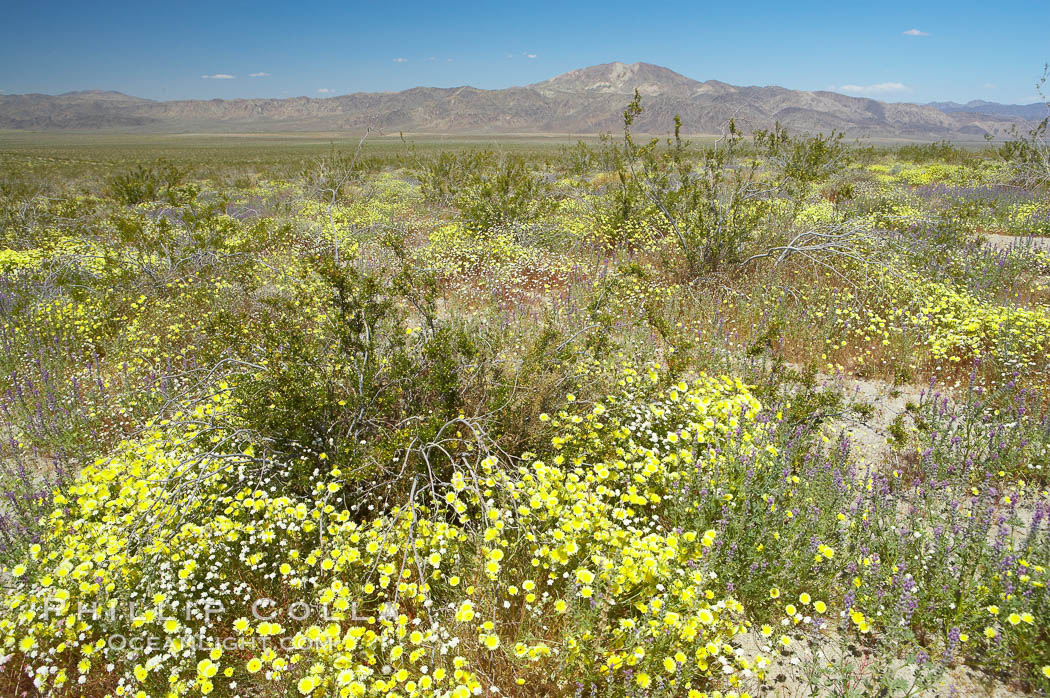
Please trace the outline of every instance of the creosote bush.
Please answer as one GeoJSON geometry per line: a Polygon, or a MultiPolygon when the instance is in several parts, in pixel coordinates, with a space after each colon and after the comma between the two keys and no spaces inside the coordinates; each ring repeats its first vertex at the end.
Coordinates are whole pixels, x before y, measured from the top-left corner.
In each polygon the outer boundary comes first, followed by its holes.
{"type": "Polygon", "coordinates": [[[116,200],[127,205],[134,205],[161,199],[174,204],[187,197],[191,197],[195,194],[193,187],[179,188],[187,174],[173,163],[160,161],[152,166],[140,165],[126,172],[111,176],[106,182],[110,195],[116,200]]]}
{"type": "MultiPolygon", "coordinates": [[[[668,141],[666,149],[661,149],[659,140],[655,139],[644,145],[636,144],[630,129],[642,109],[640,95],[636,91],[634,99],[624,113],[624,141],[625,163],[632,177],[638,177],[643,192],[658,213],[659,225],[677,244],[688,274],[693,276],[741,260],[743,251],[755,234],[759,223],[769,212],[768,189],[758,182],[758,162],[738,163],[737,150],[743,135],[730,120],[724,136],[716,146],[705,151],[697,165],[687,152],[688,146],[680,136],[681,121],[676,116],[674,138],[668,141]]],[[[620,178],[625,188],[627,176],[621,172],[620,178]]],[[[624,193],[623,202],[629,200],[624,193]]]]}

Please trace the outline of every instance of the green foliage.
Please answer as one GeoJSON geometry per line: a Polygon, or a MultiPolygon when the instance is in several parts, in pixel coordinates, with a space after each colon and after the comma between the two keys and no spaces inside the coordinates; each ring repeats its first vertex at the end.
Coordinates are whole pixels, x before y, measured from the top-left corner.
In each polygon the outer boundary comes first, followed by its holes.
{"type": "Polygon", "coordinates": [[[533,169],[523,155],[485,150],[477,150],[464,153],[446,151],[426,156],[414,155],[412,172],[418,180],[425,200],[444,205],[454,205],[460,212],[461,218],[468,229],[476,232],[490,230],[501,226],[533,219],[552,209],[551,188],[547,180],[533,169]]]}
{"type": "Polygon", "coordinates": [[[1014,174],[1014,180],[1021,185],[1044,188],[1050,183],[1050,145],[1047,141],[1047,131],[1050,124],[1050,115],[1026,134],[1020,134],[1015,131],[1012,138],[999,147],[998,154],[1010,167],[1014,174]]]}
{"type": "Polygon", "coordinates": [[[598,164],[599,182],[596,187],[598,195],[588,200],[599,238],[617,245],[632,242],[633,234],[651,221],[653,212],[652,205],[645,193],[644,184],[631,168],[630,151],[614,141],[609,134],[603,134],[595,158],[598,164]]]}
{"type": "MultiPolygon", "coordinates": [[[[794,215],[797,216],[812,186],[822,184],[840,174],[848,162],[849,151],[843,141],[844,134],[833,132],[826,136],[822,134],[811,136],[792,137],[778,121],[772,131],[759,130],[753,135],[756,148],[767,160],[772,173],[794,202],[794,215]]],[[[853,189],[849,183],[844,183],[828,192],[827,198],[831,201],[853,198],[853,189]]]]}
{"type": "Polygon", "coordinates": [[[743,251],[770,210],[765,188],[757,180],[758,162],[738,163],[737,149],[743,136],[731,119],[726,133],[717,145],[704,151],[697,166],[689,155],[690,146],[680,137],[681,121],[676,116],[673,140],[668,140],[666,148],[661,149],[659,140],[655,139],[644,145],[635,144],[631,131],[634,121],[642,113],[641,98],[638,91],[624,113],[624,150],[632,175],[639,177],[645,194],[661,215],[665,232],[677,242],[688,274],[692,277],[741,260],[743,251]]]}
{"type": "Polygon", "coordinates": [[[848,162],[849,152],[843,140],[845,134],[834,132],[828,135],[820,134],[813,136],[792,137],[782,125],[777,123],[772,131],[759,130],[754,133],[755,144],[763,155],[768,158],[773,170],[780,178],[801,188],[824,182],[840,172],[848,162]]]}
{"type": "MultiPolygon", "coordinates": [[[[413,438],[424,441],[434,436],[442,425],[456,417],[464,406],[463,363],[479,360],[479,350],[464,326],[447,324],[425,330],[408,325],[404,307],[398,302],[413,280],[399,275],[375,275],[337,264],[325,256],[310,262],[316,283],[305,293],[267,300],[251,374],[237,383],[235,395],[243,406],[246,425],[281,459],[292,464],[311,463],[323,452],[328,464],[370,479],[389,465],[387,459],[409,447],[408,437],[396,425],[412,423],[413,438]],[[302,322],[302,311],[308,307],[318,324],[302,322]]],[[[307,488],[314,465],[292,468],[290,486],[307,488]]],[[[425,308],[426,296],[416,299],[425,308]]]]}
{"type": "Polygon", "coordinates": [[[133,205],[148,202],[162,200],[172,205],[177,205],[188,199],[192,199],[197,193],[193,187],[182,189],[179,186],[188,173],[172,163],[161,160],[152,166],[140,165],[124,172],[113,175],[107,179],[107,189],[111,196],[122,204],[133,205]]]}
{"type": "Polygon", "coordinates": [[[462,186],[456,193],[454,201],[467,228],[474,231],[490,230],[500,226],[520,221],[525,221],[539,217],[552,208],[551,188],[542,175],[533,171],[522,156],[499,154],[483,162],[475,162],[466,174],[462,186]]]}
{"type": "Polygon", "coordinates": [[[564,162],[566,171],[573,176],[581,177],[592,173],[598,167],[600,156],[590,147],[582,141],[578,141],[574,146],[562,148],[561,158],[564,162]]]}
{"type": "Polygon", "coordinates": [[[898,158],[920,164],[937,162],[938,163],[965,164],[974,160],[974,154],[948,141],[941,141],[933,143],[913,144],[902,145],[898,148],[896,153],[898,158]]]}
{"type": "MultiPolygon", "coordinates": [[[[1045,190],[1050,187],[1050,140],[1048,140],[1048,129],[1050,129],[1050,101],[1047,101],[1047,115],[1034,127],[1026,133],[1020,133],[1014,126],[1011,131],[1012,138],[1004,143],[998,150],[998,154],[1009,166],[1015,182],[1021,185],[1045,190]]],[[[1050,64],[1047,64],[1036,88],[1041,96],[1043,87],[1050,76],[1050,64]]]]}
{"type": "Polygon", "coordinates": [[[446,205],[450,204],[454,196],[465,184],[469,171],[488,159],[488,154],[479,152],[460,154],[453,151],[443,151],[424,157],[415,156],[413,172],[420,184],[420,190],[427,201],[446,205]]]}

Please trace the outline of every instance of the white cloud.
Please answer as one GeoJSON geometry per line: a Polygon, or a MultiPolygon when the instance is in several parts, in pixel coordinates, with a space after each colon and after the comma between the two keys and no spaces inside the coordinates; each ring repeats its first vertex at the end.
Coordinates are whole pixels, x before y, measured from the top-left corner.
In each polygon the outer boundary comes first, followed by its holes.
{"type": "Polygon", "coordinates": [[[981,86],[985,89],[996,89],[997,85],[993,83],[987,82],[981,86]]]}
{"type": "Polygon", "coordinates": [[[393,62],[398,63],[404,63],[408,62],[408,59],[403,57],[397,57],[393,59],[393,62]]]}
{"type": "Polygon", "coordinates": [[[537,54],[530,53],[526,53],[525,56],[530,59],[534,59],[537,58],[537,54]]]}
{"type": "Polygon", "coordinates": [[[849,84],[843,85],[839,88],[841,91],[862,94],[882,94],[898,92],[909,92],[910,88],[899,82],[885,82],[865,86],[849,84]]]}
{"type": "Polygon", "coordinates": [[[430,62],[436,61],[436,57],[432,56],[431,56],[426,59],[429,63],[430,62]]]}
{"type": "Polygon", "coordinates": [[[268,77],[272,74],[265,72],[254,72],[256,73],[251,73],[250,72],[249,77],[256,78],[264,77],[268,77]]]}
{"type": "Polygon", "coordinates": [[[917,37],[922,37],[929,36],[930,34],[921,30],[913,28],[902,32],[903,35],[917,37]]]}
{"type": "Polygon", "coordinates": [[[319,93],[326,94],[331,93],[334,91],[332,89],[328,88],[320,88],[316,91],[319,93]]]}
{"type": "Polygon", "coordinates": [[[233,79],[236,77],[232,74],[216,73],[217,74],[205,75],[200,76],[203,79],[233,79]]]}

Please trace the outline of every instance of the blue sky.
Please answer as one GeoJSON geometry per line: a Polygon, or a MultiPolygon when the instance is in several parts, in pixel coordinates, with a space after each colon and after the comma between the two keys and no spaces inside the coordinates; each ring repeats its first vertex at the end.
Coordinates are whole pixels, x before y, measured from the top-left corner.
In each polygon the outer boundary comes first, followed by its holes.
{"type": "Polygon", "coordinates": [[[358,91],[400,90],[419,85],[497,88],[537,82],[575,68],[613,61],[643,61],[663,65],[698,80],[715,79],[742,85],[779,85],[794,89],[828,89],[891,101],[966,100],[976,98],[1004,102],[1032,102],[1037,98],[1034,85],[1050,55],[1050,0],[1020,0],[995,3],[939,0],[816,3],[791,1],[630,3],[611,0],[580,2],[349,2],[345,1],[253,2],[77,2],[44,0],[37,3],[4,1],[0,8],[0,89],[7,93],[110,89],[153,99],[322,96],[358,91]]]}

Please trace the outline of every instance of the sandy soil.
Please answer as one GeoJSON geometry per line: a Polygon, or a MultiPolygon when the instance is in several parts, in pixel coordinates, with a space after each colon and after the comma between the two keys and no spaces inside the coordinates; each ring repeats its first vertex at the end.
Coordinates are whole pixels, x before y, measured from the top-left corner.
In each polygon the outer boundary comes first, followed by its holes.
{"type": "Polygon", "coordinates": [[[985,235],[990,244],[996,248],[1004,250],[1014,248],[1032,248],[1050,250],[1050,238],[1042,237],[1023,237],[988,233],[985,235]]]}

